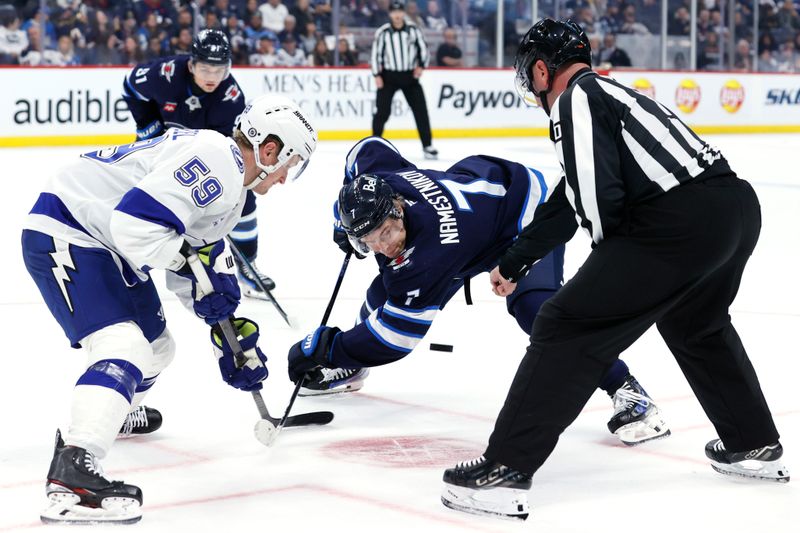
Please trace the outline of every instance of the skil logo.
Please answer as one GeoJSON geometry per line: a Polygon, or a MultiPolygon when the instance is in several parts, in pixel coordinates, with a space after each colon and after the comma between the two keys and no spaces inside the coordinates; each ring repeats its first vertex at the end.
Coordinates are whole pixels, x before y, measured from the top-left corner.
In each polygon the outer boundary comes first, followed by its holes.
{"type": "Polygon", "coordinates": [[[675,92],[675,99],[677,107],[683,112],[688,114],[694,112],[699,104],[701,99],[701,90],[697,83],[690,79],[682,80],[675,92]]]}
{"type": "Polygon", "coordinates": [[[312,127],[303,116],[300,112],[295,110],[293,114],[294,114],[307,129],[309,132],[313,133],[314,131],[312,127]]]}
{"type": "Polygon", "coordinates": [[[745,96],[745,89],[737,80],[728,80],[723,86],[720,92],[720,104],[728,113],[735,113],[740,109],[744,102],[745,96]]]}
{"type": "Polygon", "coordinates": [[[165,63],[161,65],[160,76],[165,77],[168,83],[171,83],[172,78],[175,73],[175,67],[174,60],[165,63]]]}
{"type": "Polygon", "coordinates": [[[632,83],[632,88],[638,92],[647,96],[652,99],[655,99],[656,95],[655,87],[653,85],[650,81],[644,78],[639,78],[632,83]]]}
{"type": "Polygon", "coordinates": [[[800,104],[800,89],[771,89],[767,91],[766,105],[796,105],[800,104]]]}
{"type": "Polygon", "coordinates": [[[163,109],[166,112],[170,112],[170,113],[175,111],[177,107],[177,103],[173,102],[165,102],[163,109]]]}
{"type": "Polygon", "coordinates": [[[222,101],[234,101],[234,102],[238,99],[241,94],[240,90],[236,84],[233,84],[227,89],[224,97],[222,101]]]}

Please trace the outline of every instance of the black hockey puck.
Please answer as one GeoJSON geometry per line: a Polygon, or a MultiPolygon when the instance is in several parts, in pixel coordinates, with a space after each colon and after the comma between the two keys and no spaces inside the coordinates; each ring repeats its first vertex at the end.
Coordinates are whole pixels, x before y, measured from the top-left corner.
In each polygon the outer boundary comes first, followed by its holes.
{"type": "Polygon", "coordinates": [[[433,351],[449,352],[453,352],[454,347],[451,345],[447,344],[443,344],[431,343],[430,346],[430,350],[433,351]]]}

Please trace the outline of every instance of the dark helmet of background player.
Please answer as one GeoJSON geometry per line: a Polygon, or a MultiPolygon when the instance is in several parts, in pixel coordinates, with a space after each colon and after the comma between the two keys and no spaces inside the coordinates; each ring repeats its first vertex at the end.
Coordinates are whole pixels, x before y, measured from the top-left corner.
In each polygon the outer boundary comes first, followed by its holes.
{"type": "Polygon", "coordinates": [[[192,44],[191,55],[194,62],[202,62],[214,65],[230,65],[232,54],[231,48],[228,40],[226,36],[222,31],[211,29],[206,29],[199,32],[194,38],[192,44]]]}
{"type": "Polygon", "coordinates": [[[570,20],[564,21],[556,21],[548,18],[539,21],[533,25],[522,39],[519,45],[515,60],[516,78],[517,91],[522,99],[529,104],[535,102],[535,96],[539,97],[545,110],[549,116],[550,111],[546,101],[546,95],[551,90],[554,76],[559,68],[568,64],[577,62],[591,65],[591,47],[588,38],[582,28],[576,23],[570,20]],[[547,67],[549,74],[548,88],[536,93],[533,88],[532,68],[538,60],[542,60],[547,67]]]}
{"type": "Polygon", "coordinates": [[[389,184],[381,178],[372,174],[362,174],[343,187],[340,191],[338,199],[338,213],[343,227],[351,243],[356,250],[364,254],[369,253],[369,249],[360,239],[379,227],[391,216],[398,219],[402,218],[402,212],[395,206],[394,201],[398,196],[389,184]]]}

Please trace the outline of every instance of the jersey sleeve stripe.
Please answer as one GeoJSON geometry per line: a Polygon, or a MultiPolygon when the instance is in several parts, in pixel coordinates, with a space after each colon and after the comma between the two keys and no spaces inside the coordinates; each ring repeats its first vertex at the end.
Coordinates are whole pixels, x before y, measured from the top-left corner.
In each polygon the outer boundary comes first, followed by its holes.
{"type": "Polygon", "coordinates": [[[126,214],[138,219],[173,229],[179,234],[185,233],[185,227],[183,223],[172,211],[141,189],[134,187],[124,195],[115,210],[126,214]]]}
{"type": "Polygon", "coordinates": [[[406,315],[404,315],[393,312],[385,307],[384,306],[383,314],[403,320],[407,322],[424,325],[429,325],[433,322],[430,320],[426,320],[414,318],[411,318],[406,315]]]}
{"type": "Polygon", "coordinates": [[[375,326],[381,327],[379,324],[373,324],[371,318],[364,322],[367,328],[379,342],[393,350],[403,353],[410,353],[420,340],[417,339],[396,339],[395,336],[388,332],[379,331],[375,326]],[[395,343],[391,341],[395,339],[395,343]]]}
{"type": "Polygon", "coordinates": [[[397,306],[387,301],[383,309],[396,316],[414,321],[431,323],[439,310],[438,306],[427,307],[427,308],[420,310],[408,309],[397,306]]]}

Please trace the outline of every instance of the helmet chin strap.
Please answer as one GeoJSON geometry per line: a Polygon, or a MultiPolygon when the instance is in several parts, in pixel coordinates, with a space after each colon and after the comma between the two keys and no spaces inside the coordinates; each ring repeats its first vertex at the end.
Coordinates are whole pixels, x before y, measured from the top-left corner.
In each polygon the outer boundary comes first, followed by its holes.
{"type": "MultiPolygon", "coordinates": [[[[534,94],[538,97],[541,102],[541,106],[548,116],[549,117],[551,113],[550,107],[547,101],[547,96],[552,89],[555,73],[555,69],[548,67],[548,83],[546,88],[534,94]]],[[[531,79],[531,85],[533,85],[533,81],[531,79]]]]}

